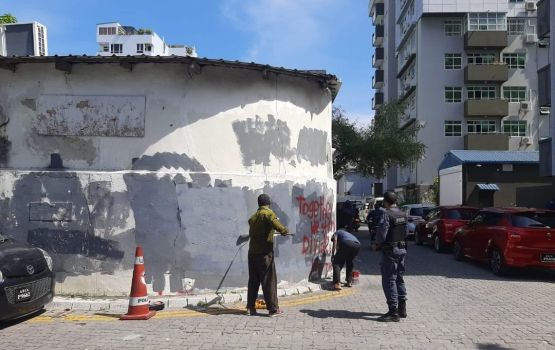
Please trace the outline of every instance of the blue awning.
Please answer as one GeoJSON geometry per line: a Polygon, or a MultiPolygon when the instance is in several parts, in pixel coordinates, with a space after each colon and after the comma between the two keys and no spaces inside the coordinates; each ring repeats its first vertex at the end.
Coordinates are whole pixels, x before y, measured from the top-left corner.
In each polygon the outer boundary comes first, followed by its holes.
{"type": "Polygon", "coordinates": [[[497,184],[478,184],[475,186],[477,186],[479,190],[497,191],[501,190],[497,184]]]}

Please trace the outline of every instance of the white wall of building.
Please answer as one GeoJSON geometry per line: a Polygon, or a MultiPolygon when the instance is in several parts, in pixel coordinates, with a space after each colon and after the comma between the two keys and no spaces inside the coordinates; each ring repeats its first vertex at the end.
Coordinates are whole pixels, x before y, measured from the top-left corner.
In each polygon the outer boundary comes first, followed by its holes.
{"type": "MultiPolygon", "coordinates": [[[[1,134],[0,161],[0,207],[4,213],[0,219],[0,229],[20,240],[46,248],[54,257],[58,282],[58,292],[97,295],[126,295],[128,291],[135,244],[144,245],[147,281],[153,292],[175,293],[182,290],[185,277],[195,279],[198,288],[215,288],[233,255],[237,236],[248,232],[247,219],[256,208],[256,196],[263,192],[271,195],[277,215],[296,235],[293,239],[278,239],[276,249],[279,279],[296,281],[329,272],[329,237],[334,230],[335,190],[331,164],[331,93],[315,81],[270,73],[266,81],[260,72],[241,69],[206,67],[198,74],[189,75],[182,64],[137,64],[131,73],[114,64],[74,64],[71,75],[55,69],[54,64],[18,64],[16,72],[0,70],[0,119],[10,119],[1,134]],[[60,154],[65,169],[50,169],[51,154],[60,154]],[[29,221],[30,209],[36,219],[29,221]]],[[[229,274],[225,287],[244,287],[247,280],[246,247],[229,274]]]]}
{"type": "Polygon", "coordinates": [[[450,205],[461,205],[463,200],[463,186],[462,169],[462,165],[457,166],[441,170],[439,173],[440,180],[439,205],[445,206],[450,205]]]}

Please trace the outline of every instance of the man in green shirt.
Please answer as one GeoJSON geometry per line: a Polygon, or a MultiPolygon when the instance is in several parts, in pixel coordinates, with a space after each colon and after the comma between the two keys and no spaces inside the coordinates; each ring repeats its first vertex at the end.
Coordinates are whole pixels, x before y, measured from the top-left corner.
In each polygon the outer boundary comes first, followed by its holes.
{"type": "Polygon", "coordinates": [[[248,221],[249,225],[249,234],[250,240],[248,258],[249,275],[248,288],[247,309],[249,315],[256,315],[256,301],[260,285],[262,285],[263,294],[270,317],[281,315],[282,313],[278,306],[277,287],[277,279],[274,260],[273,247],[273,242],[274,230],[285,236],[288,232],[287,228],[281,224],[275,213],[270,208],[271,200],[267,194],[261,194],[258,198],[259,209],[252,215],[248,221]]]}

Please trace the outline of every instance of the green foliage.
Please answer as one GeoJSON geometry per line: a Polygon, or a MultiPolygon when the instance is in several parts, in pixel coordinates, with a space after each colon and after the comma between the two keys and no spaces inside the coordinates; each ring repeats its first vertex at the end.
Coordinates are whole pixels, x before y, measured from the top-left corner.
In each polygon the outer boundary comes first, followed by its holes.
{"type": "Polygon", "coordinates": [[[384,178],[387,168],[397,165],[405,167],[421,158],[425,151],[425,145],[418,141],[416,137],[420,127],[418,123],[414,123],[401,127],[401,119],[405,110],[405,104],[392,101],[381,106],[376,113],[373,125],[365,128],[359,128],[347,118],[344,111],[338,108],[333,110],[332,135],[333,146],[336,150],[334,161],[334,177],[339,178],[347,168],[354,168],[361,173],[379,178],[384,178]]]}
{"type": "Polygon", "coordinates": [[[9,13],[4,13],[6,14],[0,15],[0,24],[6,24],[17,23],[17,18],[9,13]]]}
{"type": "Polygon", "coordinates": [[[151,33],[152,35],[152,30],[147,28],[140,28],[137,30],[137,34],[141,35],[146,34],[150,35],[151,33]]]}

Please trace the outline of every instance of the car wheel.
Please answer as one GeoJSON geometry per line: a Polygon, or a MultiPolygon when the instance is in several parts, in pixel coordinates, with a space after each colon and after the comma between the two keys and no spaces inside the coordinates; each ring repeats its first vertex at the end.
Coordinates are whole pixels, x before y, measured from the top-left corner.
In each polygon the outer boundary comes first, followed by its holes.
{"type": "Polygon", "coordinates": [[[507,274],[508,270],[507,266],[505,264],[503,256],[499,249],[495,248],[491,251],[491,253],[489,257],[489,262],[490,268],[495,275],[502,276],[507,274]]]}
{"type": "Polygon", "coordinates": [[[453,253],[455,260],[460,261],[464,260],[464,255],[463,248],[459,240],[458,239],[453,242],[453,253]]]}
{"type": "Polygon", "coordinates": [[[436,232],[434,236],[434,250],[438,253],[442,253],[444,250],[444,245],[440,237],[440,236],[439,232],[436,232]]]}
{"type": "Polygon", "coordinates": [[[419,232],[418,230],[415,230],[414,238],[416,246],[417,245],[422,246],[423,244],[422,240],[420,239],[419,232]]]}

